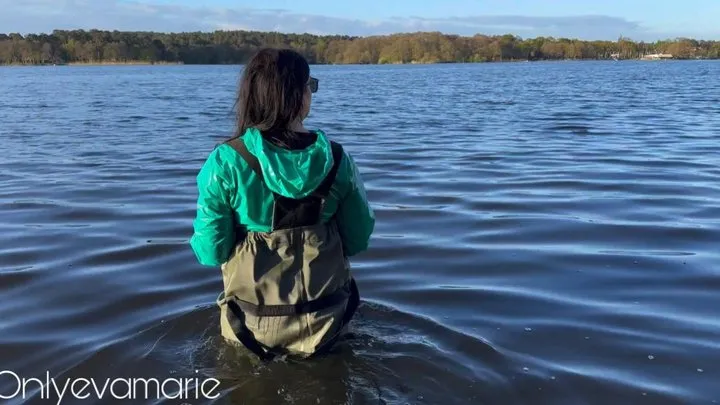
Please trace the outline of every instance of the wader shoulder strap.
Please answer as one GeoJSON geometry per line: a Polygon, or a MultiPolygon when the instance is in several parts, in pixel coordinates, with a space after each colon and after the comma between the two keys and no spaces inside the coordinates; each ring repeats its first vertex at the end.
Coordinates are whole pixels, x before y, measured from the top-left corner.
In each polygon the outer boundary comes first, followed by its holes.
{"type": "Polygon", "coordinates": [[[242,138],[234,138],[226,143],[233,148],[237,153],[239,153],[249,166],[256,174],[263,181],[263,175],[260,164],[257,158],[249,152],[242,138]]]}
{"type": "MultiPolygon", "coordinates": [[[[319,197],[323,198],[327,196],[334,183],[339,167],[344,155],[343,149],[342,145],[330,140],[333,159],[333,165],[327,176],[314,192],[313,194],[319,197]]],[[[249,152],[242,138],[235,138],[226,142],[226,143],[242,156],[249,166],[261,180],[263,180],[263,176],[260,164],[257,158],[249,152]]]]}
{"type": "Polygon", "coordinates": [[[313,194],[322,198],[326,197],[329,193],[333,185],[340,165],[344,155],[342,145],[330,140],[333,158],[333,165],[330,171],[326,177],[323,181],[318,187],[313,194]]]}

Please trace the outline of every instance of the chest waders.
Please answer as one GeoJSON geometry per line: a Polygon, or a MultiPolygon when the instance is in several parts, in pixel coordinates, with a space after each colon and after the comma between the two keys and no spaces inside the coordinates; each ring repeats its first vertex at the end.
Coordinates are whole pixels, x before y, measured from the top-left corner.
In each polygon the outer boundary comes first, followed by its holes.
{"type": "MultiPolygon", "coordinates": [[[[359,304],[359,293],[355,282],[350,273],[350,265],[343,252],[341,236],[334,218],[323,225],[321,218],[326,198],[334,182],[343,154],[341,145],[331,141],[334,163],[332,169],[317,189],[310,195],[301,199],[291,199],[274,193],[272,230],[268,232],[240,232],[232,257],[222,267],[224,290],[216,301],[220,308],[221,333],[228,341],[240,343],[263,360],[270,360],[279,355],[286,354],[310,357],[331,348],[353,316],[359,304]]],[[[262,182],[263,176],[259,162],[247,149],[241,137],[227,142],[245,160],[262,182]]]]}

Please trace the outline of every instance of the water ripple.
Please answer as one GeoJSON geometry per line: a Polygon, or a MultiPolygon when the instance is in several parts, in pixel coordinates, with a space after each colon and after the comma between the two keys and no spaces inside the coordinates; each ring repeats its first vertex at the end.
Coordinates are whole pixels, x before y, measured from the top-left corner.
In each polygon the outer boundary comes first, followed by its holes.
{"type": "MultiPolygon", "coordinates": [[[[0,68],[2,160],[0,164],[0,365],[29,377],[43,377],[47,369],[57,377],[135,377],[212,376],[223,380],[223,397],[212,403],[365,404],[693,404],[720,402],[720,323],[717,316],[720,285],[720,172],[718,103],[720,63],[705,61],[656,63],[536,63],[424,66],[317,66],[312,69],[325,85],[314,98],[309,122],[343,143],[360,167],[378,220],[370,251],[352,260],[364,300],[351,334],[334,355],[299,364],[286,360],[260,366],[220,340],[214,301],[222,286],[219,270],[198,266],[187,244],[195,208],[195,176],[210,149],[232,131],[232,105],[239,67],[223,66],[0,68]]],[[[7,380],[1,380],[0,393],[8,392],[7,380]]]]}

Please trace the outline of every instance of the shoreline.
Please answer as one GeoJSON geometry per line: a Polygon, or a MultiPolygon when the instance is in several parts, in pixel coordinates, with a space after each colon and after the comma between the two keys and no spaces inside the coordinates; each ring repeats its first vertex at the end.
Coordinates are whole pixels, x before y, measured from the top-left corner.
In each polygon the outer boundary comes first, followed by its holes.
{"type": "Polygon", "coordinates": [[[98,62],[70,62],[58,64],[45,64],[45,66],[140,66],[163,65],[185,65],[181,62],[160,62],[138,61],[112,62],[106,62],[100,61],[98,62]]]}
{"type": "MultiPolygon", "coordinates": [[[[469,62],[431,62],[385,63],[310,63],[314,66],[376,66],[419,65],[436,65],[483,64],[518,63],[561,62],[624,62],[628,61],[651,62],[694,61],[701,60],[705,61],[720,60],[720,58],[667,59],[658,60],[650,59],[635,58],[633,59],[622,59],[618,60],[608,59],[559,59],[525,60],[487,61],[469,62]]],[[[129,61],[127,62],[73,62],[54,64],[49,63],[29,64],[14,63],[12,64],[0,64],[0,67],[42,67],[85,66],[90,67],[113,66],[224,66],[241,66],[245,63],[234,63],[197,64],[178,62],[158,62],[136,61],[129,61]]]]}
{"type": "MultiPolygon", "coordinates": [[[[160,62],[131,61],[126,62],[70,62],[62,64],[57,65],[57,64],[51,66],[124,66],[125,65],[130,66],[134,66],[138,65],[140,66],[163,65],[185,65],[182,63],[160,62]]],[[[52,65],[47,64],[46,65],[50,66],[52,65]]]]}
{"type": "Polygon", "coordinates": [[[52,67],[75,66],[144,66],[163,65],[167,66],[178,65],[186,65],[181,62],[157,62],[135,61],[128,61],[126,62],[73,62],[51,63],[40,63],[26,64],[22,63],[0,64],[0,67],[52,67]]]}

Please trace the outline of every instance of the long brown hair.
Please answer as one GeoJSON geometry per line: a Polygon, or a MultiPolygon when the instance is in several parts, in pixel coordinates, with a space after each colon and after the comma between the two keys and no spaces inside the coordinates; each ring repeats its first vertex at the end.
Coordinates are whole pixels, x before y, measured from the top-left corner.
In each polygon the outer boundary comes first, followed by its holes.
{"type": "Polygon", "coordinates": [[[257,128],[267,138],[275,143],[282,144],[292,143],[296,135],[289,128],[298,118],[303,113],[304,99],[310,72],[309,65],[306,59],[298,52],[288,49],[264,48],[254,54],[243,70],[236,102],[237,116],[235,137],[241,136],[250,128],[257,128]]]}

